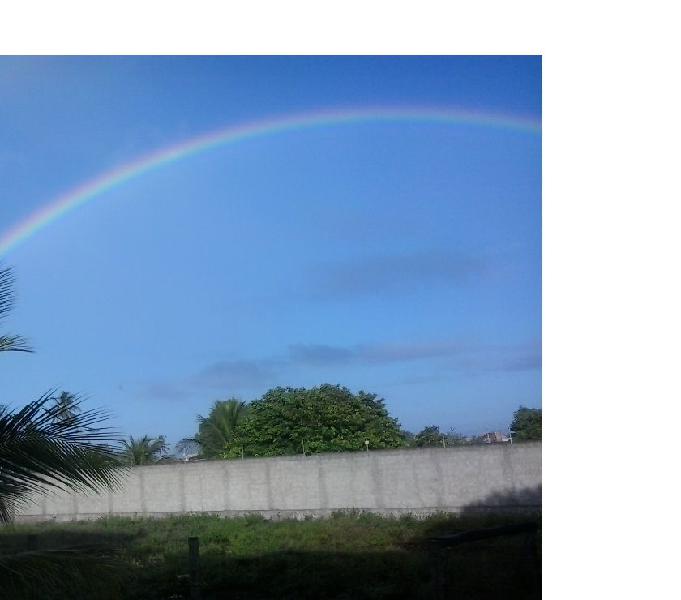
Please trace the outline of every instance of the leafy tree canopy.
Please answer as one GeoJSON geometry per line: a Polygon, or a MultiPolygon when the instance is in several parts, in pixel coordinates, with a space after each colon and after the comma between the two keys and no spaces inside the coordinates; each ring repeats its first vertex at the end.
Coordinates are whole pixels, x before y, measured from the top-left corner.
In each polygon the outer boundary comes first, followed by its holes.
{"type": "Polygon", "coordinates": [[[541,409],[532,409],[521,406],[514,414],[514,418],[510,427],[514,439],[519,441],[542,440],[542,413],[541,409]]]}
{"type": "Polygon", "coordinates": [[[443,439],[446,447],[465,445],[470,443],[465,437],[452,428],[447,434],[441,432],[439,426],[433,425],[426,427],[415,435],[411,436],[410,446],[419,447],[443,447],[443,439]]]}
{"type": "Polygon", "coordinates": [[[234,440],[225,456],[232,457],[239,456],[241,452],[249,456],[271,456],[289,454],[363,450],[368,439],[370,449],[402,447],[404,439],[397,420],[389,416],[383,400],[373,394],[360,391],[354,395],[344,386],[325,384],[310,389],[277,387],[268,391],[262,398],[250,403],[248,416],[236,429],[234,440]]]}
{"type": "Polygon", "coordinates": [[[413,445],[417,447],[431,447],[442,446],[443,435],[440,431],[439,426],[432,425],[426,427],[414,436],[413,445]]]}

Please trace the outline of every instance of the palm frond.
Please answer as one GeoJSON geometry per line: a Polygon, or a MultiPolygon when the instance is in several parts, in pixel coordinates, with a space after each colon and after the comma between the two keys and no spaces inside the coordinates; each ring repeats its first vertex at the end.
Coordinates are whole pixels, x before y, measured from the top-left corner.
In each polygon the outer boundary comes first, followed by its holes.
{"type": "Polygon", "coordinates": [[[13,273],[9,267],[2,267],[0,270],[0,318],[2,318],[5,314],[11,310],[14,300],[13,288],[14,280],[13,273]]]}
{"type": "Polygon", "coordinates": [[[166,441],[163,435],[156,438],[152,438],[146,435],[141,438],[135,438],[131,436],[128,440],[122,442],[123,449],[119,456],[120,460],[125,464],[132,465],[142,465],[152,463],[158,461],[167,449],[166,441]]]}
{"type": "Polygon", "coordinates": [[[245,417],[248,412],[248,406],[245,402],[234,399],[216,401],[207,417],[197,415],[197,421],[199,425],[199,431],[196,438],[200,445],[203,453],[207,456],[215,456],[220,454],[233,440],[236,429],[239,424],[245,417]]]}
{"type": "MultiPolygon", "coordinates": [[[[0,320],[13,308],[14,302],[14,295],[13,290],[14,278],[11,269],[7,267],[0,268],[0,320]]],[[[7,351],[13,351],[30,352],[32,351],[26,340],[22,336],[14,335],[0,335],[0,352],[7,351]]]]}
{"type": "Polygon", "coordinates": [[[4,406],[0,411],[0,522],[10,520],[16,504],[27,501],[30,494],[45,494],[51,487],[72,491],[98,491],[115,488],[123,474],[113,445],[117,440],[111,428],[101,425],[110,417],[107,413],[98,409],[91,409],[65,417],[61,415],[59,405],[47,406],[54,397],[49,393],[15,412],[4,406]]]}
{"type": "Polygon", "coordinates": [[[15,335],[4,335],[0,337],[0,352],[5,351],[10,351],[31,352],[33,351],[24,337],[15,335]]]}

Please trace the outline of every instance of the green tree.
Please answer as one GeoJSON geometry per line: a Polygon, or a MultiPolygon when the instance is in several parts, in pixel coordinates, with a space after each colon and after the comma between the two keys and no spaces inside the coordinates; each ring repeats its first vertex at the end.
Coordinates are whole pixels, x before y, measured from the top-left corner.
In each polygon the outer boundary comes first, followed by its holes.
{"type": "Polygon", "coordinates": [[[442,441],[445,436],[440,431],[439,426],[433,425],[425,427],[414,436],[413,445],[416,447],[433,447],[442,446],[442,441]]]}
{"type": "Polygon", "coordinates": [[[542,440],[542,413],[541,409],[532,409],[521,406],[514,414],[514,417],[510,427],[514,440],[521,441],[538,440],[542,440]]]}
{"type": "Polygon", "coordinates": [[[201,455],[210,458],[224,456],[233,444],[236,430],[248,413],[248,404],[233,398],[228,400],[220,401],[214,403],[207,417],[198,416],[199,430],[193,441],[197,442],[201,450],[201,455]]]}
{"type": "Polygon", "coordinates": [[[367,440],[369,449],[394,448],[403,446],[404,436],[400,429],[398,421],[389,415],[383,400],[372,394],[361,391],[356,394],[338,385],[325,384],[310,389],[278,387],[270,390],[260,399],[250,403],[248,417],[237,428],[235,437],[226,456],[238,456],[243,449],[244,454],[251,456],[269,456],[289,454],[365,450],[367,440]]]}
{"type": "Polygon", "coordinates": [[[402,440],[402,445],[406,447],[415,447],[415,434],[412,432],[404,429],[400,432],[402,440]]]}
{"type": "Polygon", "coordinates": [[[123,449],[120,455],[121,462],[127,465],[141,465],[150,464],[158,461],[162,456],[166,450],[166,444],[164,436],[160,436],[153,438],[146,435],[140,438],[135,438],[130,436],[129,440],[123,442],[123,449]]]}
{"type": "Polygon", "coordinates": [[[467,445],[471,444],[468,439],[453,428],[446,434],[440,431],[439,426],[432,425],[426,427],[418,433],[412,435],[410,446],[415,447],[442,447],[444,442],[444,446],[449,447],[467,445]]]}

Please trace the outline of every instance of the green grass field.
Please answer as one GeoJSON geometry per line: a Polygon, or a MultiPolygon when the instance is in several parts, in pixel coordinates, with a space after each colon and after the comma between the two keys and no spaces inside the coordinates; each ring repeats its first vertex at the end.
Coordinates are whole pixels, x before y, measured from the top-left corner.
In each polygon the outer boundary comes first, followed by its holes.
{"type": "Polygon", "coordinates": [[[92,522],[7,526],[0,529],[0,577],[3,581],[3,598],[38,598],[46,600],[67,598],[171,600],[190,597],[188,538],[195,535],[200,541],[201,599],[342,599],[455,598],[459,599],[514,598],[540,598],[538,568],[531,552],[541,544],[524,534],[468,543],[451,550],[436,550],[424,540],[428,537],[450,532],[515,523],[528,517],[469,515],[463,516],[439,515],[420,520],[411,517],[387,518],[369,514],[339,514],[327,519],[271,522],[256,516],[230,519],[208,516],[174,517],[160,520],[111,518],[92,522]],[[86,550],[73,553],[73,546],[86,550]]]}

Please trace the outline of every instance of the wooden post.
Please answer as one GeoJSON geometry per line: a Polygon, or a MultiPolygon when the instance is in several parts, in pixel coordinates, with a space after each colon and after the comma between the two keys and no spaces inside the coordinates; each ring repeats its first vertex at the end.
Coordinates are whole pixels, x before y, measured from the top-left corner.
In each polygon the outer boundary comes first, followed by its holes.
{"type": "Polygon", "coordinates": [[[188,537],[189,551],[189,568],[190,590],[190,600],[200,600],[201,596],[199,577],[199,537],[188,537]]]}

